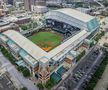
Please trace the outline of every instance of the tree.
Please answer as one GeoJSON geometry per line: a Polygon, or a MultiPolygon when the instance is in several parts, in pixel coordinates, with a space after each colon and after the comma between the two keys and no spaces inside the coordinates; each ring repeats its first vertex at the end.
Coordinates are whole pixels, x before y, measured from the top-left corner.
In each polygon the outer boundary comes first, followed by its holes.
{"type": "Polygon", "coordinates": [[[30,72],[28,68],[25,67],[22,72],[24,77],[29,77],[30,76],[30,72]]]}
{"type": "Polygon", "coordinates": [[[28,68],[21,66],[19,66],[17,67],[18,71],[22,72],[23,76],[25,77],[29,77],[30,76],[30,72],[28,68]]]}
{"type": "Polygon", "coordinates": [[[104,45],[102,46],[108,47],[108,43],[104,43],[104,45]]]}
{"type": "Polygon", "coordinates": [[[94,44],[94,42],[91,42],[89,47],[91,48],[94,44]]]}
{"type": "Polygon", "coordinates": [[[27,30],[28,29],[26,25],[22,25],[20,26],[22,30],[27,30]]]}
{"type": "Polygon", "coordinates": [[[81,52],[76,58],[77,62],[84,56],[86,52],[85,51],[85,50],[81,52]]]}
{"type": "Polygon", "coordinates": [[[25,87],[24,87],[20,90],[29,90],[25,87]]]}
{"type": "Polygon", "coordinates": [[[23,66],[19,66],[17,67],[18,71],[23,71],[24,69],[24,67],[23,66]]]}
{"type": "Polygon", "coordinates": [[[55,81],[51,79],[49,80],[48,80],[45,86],[48,90],[49,90],[57,83],[53,82],[55,81]]]}
{"type": "Polygon", "coordinates": [[[40,90],[43,90],[44,88],[44,86],[40,83],[38,83],[37,86],[40,90]]]}

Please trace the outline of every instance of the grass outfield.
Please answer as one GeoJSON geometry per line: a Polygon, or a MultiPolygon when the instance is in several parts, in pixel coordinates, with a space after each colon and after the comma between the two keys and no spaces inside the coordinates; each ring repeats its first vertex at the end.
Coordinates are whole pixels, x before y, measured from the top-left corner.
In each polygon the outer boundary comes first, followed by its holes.
{"type": "Polygon", "coordinates": [[[55,47],[61,43],[62,40],[62,36],[59,35],[57,35],[51,32],[39,32],[39,33],[37,33],[29,37],[30,40],[34,43],[37,44],[40,47],[44,49],[48,49],[48,50],[45,51],[49,51],[51,49],[55,47]],[[49,48],[49,49],[48,49],[49,48]]]}

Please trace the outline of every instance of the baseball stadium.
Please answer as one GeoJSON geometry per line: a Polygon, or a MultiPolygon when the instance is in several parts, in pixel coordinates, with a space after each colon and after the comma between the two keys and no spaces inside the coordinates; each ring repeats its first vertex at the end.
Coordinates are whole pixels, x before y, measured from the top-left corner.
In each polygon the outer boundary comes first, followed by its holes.
{"type": "Polygon", "coordinates": [[[37,76],[37,79],[43,83],[50,79],[48,78],[52,78],[58,82],[64,77],[62,77],[67,68],[71,67],[75,60],[75,56],[76,57],[78,53],[75,49],[82,45],[85,40],[86,39],[90,40],[98,31],[99,29],[99,25],[97,20],[96,17],[94,17],[76,10],[68,8],[62,8],[64,9],[53,10],[48,12],[44,15],[45,19],[44,24],[44,28],[41,29],[37,32],[33,33],[26,37],[22,35],[22,34],[18,32],[13,30],[9,30],[4,32],[0,34],[0,41],[1,45],[7,48],[17,60],[22,61],[29,69],[31,73],[34,77],[37,76]]]}

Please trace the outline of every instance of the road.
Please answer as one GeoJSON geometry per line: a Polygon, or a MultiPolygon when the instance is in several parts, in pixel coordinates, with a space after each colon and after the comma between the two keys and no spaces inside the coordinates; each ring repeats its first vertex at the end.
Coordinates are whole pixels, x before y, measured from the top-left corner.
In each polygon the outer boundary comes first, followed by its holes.
{"type": "Polygon", "coordinates": [[[18,87],[23,87],[23,86],[28,88],[28,90],[38,90],[38,89],[33,83],[33,82],[28,79],[24,77],[23,76],[20,72],[18,72],[16,68],[3,56],[1,52],[0,53],[0,61],[2,64],[2,68],[6,68],[9,73],[10,74],[12,78],[11,78],[14,82],[14,84],[18,87]]]}
{"type": "Polygon", "coordinates": [[[9,74],[7,73],[5,73],[1,75],[0,82],[0,90],[16,90],[16,89],[11,81],[9,77],[9,74]]]}

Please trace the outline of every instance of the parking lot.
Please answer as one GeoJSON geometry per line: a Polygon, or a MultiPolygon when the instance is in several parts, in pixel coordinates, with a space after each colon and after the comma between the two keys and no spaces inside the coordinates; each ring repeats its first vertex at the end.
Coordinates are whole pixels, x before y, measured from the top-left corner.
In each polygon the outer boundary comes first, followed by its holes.
{"type": "Polygon", "coordinates": [[[70,76],[62,83],[57,90],[61,90],[63,89],[59,89],[60,87],[64,88],[62,87],[66,88],[64,90],[84,90],[84,89],[89,81],[92,77],[92,76],[95,72],[100,63],[102,59],[101,59],[103,55],[102,56],[103,53],[101,51],[97,50],[93,50],[86,56],[85,57],[77,66],[73,71],[72,73],[74,74],[70,74],[70,76]]]}
{"type": "Polygon", "coordinates": [[[8,73],[6,73],[0,76],[0,90],[16,90],[13,84],[9,78],[9,77],[8,73]]]}

